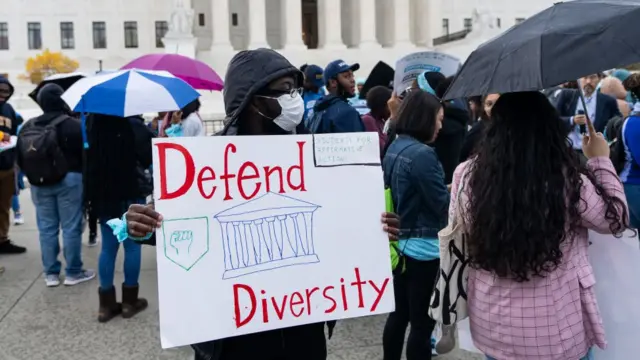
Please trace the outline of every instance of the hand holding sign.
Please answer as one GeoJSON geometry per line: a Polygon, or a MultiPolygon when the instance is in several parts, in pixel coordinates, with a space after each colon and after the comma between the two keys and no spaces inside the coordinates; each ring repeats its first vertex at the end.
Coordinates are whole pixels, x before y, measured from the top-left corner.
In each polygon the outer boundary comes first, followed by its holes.
{"type": "Polygon", "coordinates": [[[586,121],[588,132],[583,138],[582,146],[584,155],[589,159],[596,157],[609,157],[610,153],[610,148],[602,133],[597,133],[590,119],[586,116],[586,121]]]}
{"type": "Polygon", "coordinates": [[[135,237],[144,237],[149,233],[153,232],[162,225],[163,218],[159,213],[155,211],[153,205],[148,205],[132,204],[129,208],[126,214],[127,227],[129,235],[135,237]]]}

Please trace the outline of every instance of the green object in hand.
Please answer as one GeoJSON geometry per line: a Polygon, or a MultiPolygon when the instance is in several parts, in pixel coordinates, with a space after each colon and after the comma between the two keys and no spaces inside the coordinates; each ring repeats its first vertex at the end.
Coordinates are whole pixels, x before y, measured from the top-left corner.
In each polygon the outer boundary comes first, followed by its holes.
{"type": "MultiPolygon", "coordinates": [[[[391,261],[392,269],[395,272],[401,262],[401,254],[398,247],[398,241],[390,241],[389,244],[391,261]]],[[[385,197],[385,211],[387,212],[394,213],[395,211],[392,196],[391,189],[386,187],[384,191],[385,197]]],[[[402,262],[402,268],[400,271],[401,274],[405,269],[404,262],[402,262]]]]}

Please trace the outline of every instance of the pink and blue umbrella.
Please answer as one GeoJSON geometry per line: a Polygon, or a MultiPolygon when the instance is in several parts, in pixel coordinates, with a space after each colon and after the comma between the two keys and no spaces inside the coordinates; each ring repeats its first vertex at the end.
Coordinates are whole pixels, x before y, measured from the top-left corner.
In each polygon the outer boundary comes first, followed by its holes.
{"type": "Polygon", "coordinates": [[[221,91],[225,85],[220,77],[213,69],[203,62],[185,56],[174,54],[149,54],[136,59],[121,68],[121,70],[129,69],[158,70],[166,71],[183,80],[196,89],[202,90],[221,91]]]}

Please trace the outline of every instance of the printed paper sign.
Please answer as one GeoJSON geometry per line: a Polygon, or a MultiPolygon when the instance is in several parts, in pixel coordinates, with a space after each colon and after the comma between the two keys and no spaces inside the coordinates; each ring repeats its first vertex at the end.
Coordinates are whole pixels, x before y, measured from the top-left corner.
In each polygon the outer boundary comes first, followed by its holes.
{"type": "Polygon", "coordinates": [[[157,241],[161,340],[163,349],[245,334],[305,324],[391,312],[394,308],[394,301],[388,239],[381,227],[380,217],[385,208],[377,133],[316,135],[215,137],[155,139],[153,144],[156,209],[164,216],[163,226],[157,231],[157,241]]]}
{"type": "Polygon", "coordinates": [[[434,71],[439,72],[448,77],[456,74],[461,65],[460,60],[454,57],[443,53],[426,51],[424,52],[418,52],[410,54],[400,59],[396,62],[394,80],[394,91],[399,94],[411,87],[418,75],[425,71],[434,71]]]}
{"type": "Polygon", "coordinates": [[[0,152],[15,148],[17,144],[17,136],[10,136],[10,140],[8,141],[1,141],[0,144],[0,152]]]}

